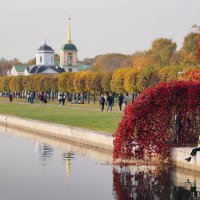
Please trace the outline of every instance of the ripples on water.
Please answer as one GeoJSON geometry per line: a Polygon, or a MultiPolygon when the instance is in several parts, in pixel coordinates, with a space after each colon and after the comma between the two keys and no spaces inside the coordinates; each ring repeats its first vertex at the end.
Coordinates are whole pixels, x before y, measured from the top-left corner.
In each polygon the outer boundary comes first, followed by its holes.
{"type": "Polygon", "coordinates": [[[193,200],[200,199],[199,190],[200,192],[200,175],[179,169],[155,167],[156,166],[133,166],[121,168],[107,164],[112,162],[111,154],[86,147],[57,140],[47,138],[32,134],[28,134],[22,131],[10,129],[4,127],[0,127],[0,200],[56,200],[62,200],[66,199],[71,200],[163,200],[193,200]]]}

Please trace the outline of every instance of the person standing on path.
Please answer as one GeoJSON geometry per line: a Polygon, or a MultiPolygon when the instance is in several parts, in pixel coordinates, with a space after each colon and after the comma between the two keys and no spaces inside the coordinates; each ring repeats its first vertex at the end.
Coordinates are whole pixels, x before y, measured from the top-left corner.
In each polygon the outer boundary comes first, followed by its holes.
{"type": "Polygon", "coordinates": [[[118,97],[118,102],[120,111],[121,111],[124,98],[124,96],[120,93],[118,97]]]}
{"type": "Polygon", "coordinates": [[[44,102],[44,92],[40,93],[39,92],[38,98],[40,102],[41,106],[44,102]]]}
{"type": "Polygon", "coordinates": [[[101,106],[101,111],[105,110],[104,109],[105,103],[105,98],[102,94],[99,101],[101,106]]]}
{"type": "Polygon", "coordinates": [[[9,102],[11,103],[13,100],[13,94],[11,92],[9,95],[9,102]]]}
{"type": "Polygon", "coordinates": [[[66,98],[64,93],[62,93],[62,106],[66,105],[65,104],[65,98],[66,98]]]}
{"type": "Polygon", "coordinates": [[[108,107],[107,108],[107,112],[108,110],[112,111],[113,98],[111,94],[109,94],[109,96],[107,98],[107,103],[108,107]]]}
{"type": "Polygon", "coordinates": [[[61,106],[62,100],[62,93],[59,93],[58,96],[59,106],[61,106]]]}
{"type": "Polygon", "coordinates": [[[47,93],[44,93],[43,98],[43,102],[46,107],[47,101],[47,93]]]}

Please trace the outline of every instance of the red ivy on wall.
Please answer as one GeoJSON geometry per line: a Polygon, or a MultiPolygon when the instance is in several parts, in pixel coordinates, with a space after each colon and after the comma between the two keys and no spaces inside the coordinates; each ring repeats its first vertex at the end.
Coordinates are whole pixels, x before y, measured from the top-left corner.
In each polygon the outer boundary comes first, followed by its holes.
{"type": "Polygon", "coordinates": [[[143,158],[156,157],[162,160],[170,159],[171,149],[174,145],[179,146],[194,146],[198,143],[200,112],[200,82],[178,81],[173,81],[169,82],[161,82],[156,87],[147,89],[132,103],[127,106],[124,112],[123,118],[119,124],[117,131],[114,134],[114,142],[113,159],[115,160],[119,158],[124,159],[131,159],[132,157],[143,158]]]}

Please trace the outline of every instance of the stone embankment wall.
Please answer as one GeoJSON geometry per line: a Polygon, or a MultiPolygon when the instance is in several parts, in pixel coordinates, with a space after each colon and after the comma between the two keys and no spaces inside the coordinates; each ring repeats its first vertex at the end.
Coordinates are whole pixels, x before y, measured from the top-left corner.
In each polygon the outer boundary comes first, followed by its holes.
{"type": "Polygon", "coordinates": [[[31,120],[17,117],[4,115],[0,115],[0,123],[6,125],[15,127],[34,132],[40,133],[43,135],[56,137],[57,138],[70,140],[76,142],[93,146],[108,150],[112,150],[113,148],[113,137],[99,132],[90,130],[62,125],[34,120],[31,120]]]}
{"type": "Polygon", "coordinates": [[[187,169],[189,170],[196,171],[200,172],[200,152],[197,152],[196,156],[193,156],[190,162],[188,162],[184,159],[188,157],[189,157],[191,152],[193,148],[187,147],[180,147],[178,148],[174,148],[172,152],[172,158],[174,163],[176,167],[181,168],[187,169]]]}
{"type": "MultiPolygon", "coordinates": [[[[56,137],[57,138],[70,140],[76,142],[83,144],[85,144],[99,148],[109,150],[111,151],[113,148],[113,137],[109,135],[104,134],[100,132],[79,128],[62,125],[34,120],[32,120],[16,117],[4,115],[0,115],[0,124],[2,124],[23,129],[26,130],[39,133],[43,135],[56,137]]],[[[172,158],[174,163],[177,167],[191,170],[200,172],[200,153],[198,152],[196,156],[195,155],[189,163],[184,159],[189,156],[191,151],[194,148],[189,148],[185,147],[183,148],[174,148],[172,152],[172,158]]]]}

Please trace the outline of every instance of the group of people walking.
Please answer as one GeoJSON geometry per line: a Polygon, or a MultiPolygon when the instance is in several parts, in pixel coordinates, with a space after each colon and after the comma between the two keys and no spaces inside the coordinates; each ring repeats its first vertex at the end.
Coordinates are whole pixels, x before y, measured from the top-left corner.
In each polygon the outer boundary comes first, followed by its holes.
{"type": "Polygon", "coordinates": [[[47,92],[43,92],[36,94],[34,93],[36,92],[28,92],[26,98],[27,96],[27,99],[28,103],[32,103],[30,104],[34,103],[34,101],[35,99],[39,101],[41,104],[42,106],[42,104],[46,105],[48,97],[48,96],[47,92]]]}
{"type": "MultiPolygon", "coordinates": [[[[99,102],[101,107],[101,111],[103,111],[106,103],[107,105],[107,111],[112,111],[113,101],[114,99],[111,93],[106,97],[102,94],[100,97],[99,102]]],[[[121,111],[122,109],[123,102],[125,106],[128,104],[128,94],[122,95],[124,94],[119,94],[118,99],[119,110],[121,111]]]]}
{"type": "MultiPolygon", "coordinates": [[[[99,99],[99,102],[101,107],[101,111],[104,111],[105,105],[107,105],[107,111],[112,111],[113,104],[114,102],[114,98],[112,94],[112,93],[107,94],[109,95],[104,95],[102,94],[99,99]]],[[[46,105],[48,97],[48,96],[47,92],[42,92],[38,94],[36,94],[33,92],[28,92],[26,98],[27,96],[28,103],[34,103],[34,99],[37,98],[40,103],[46,105]]],[[[125,107],[128,103],[128,94],[122,95],[124,94],[119,94],[118,99],[119,110],[121,111],[122,110],[122,106],[124,103],[125,107]]],[[[65,102],[66,96],[63,92],[59,92],[61,93],[58,93],[58,98],[59,106],[65,106],[65,102]]],[[[11,92],[9,95],[9,101],[12,102],[13,98],[13,96],[11,92]]],[[[80,103],[80,100],[76,102],[80,103]]]]}

